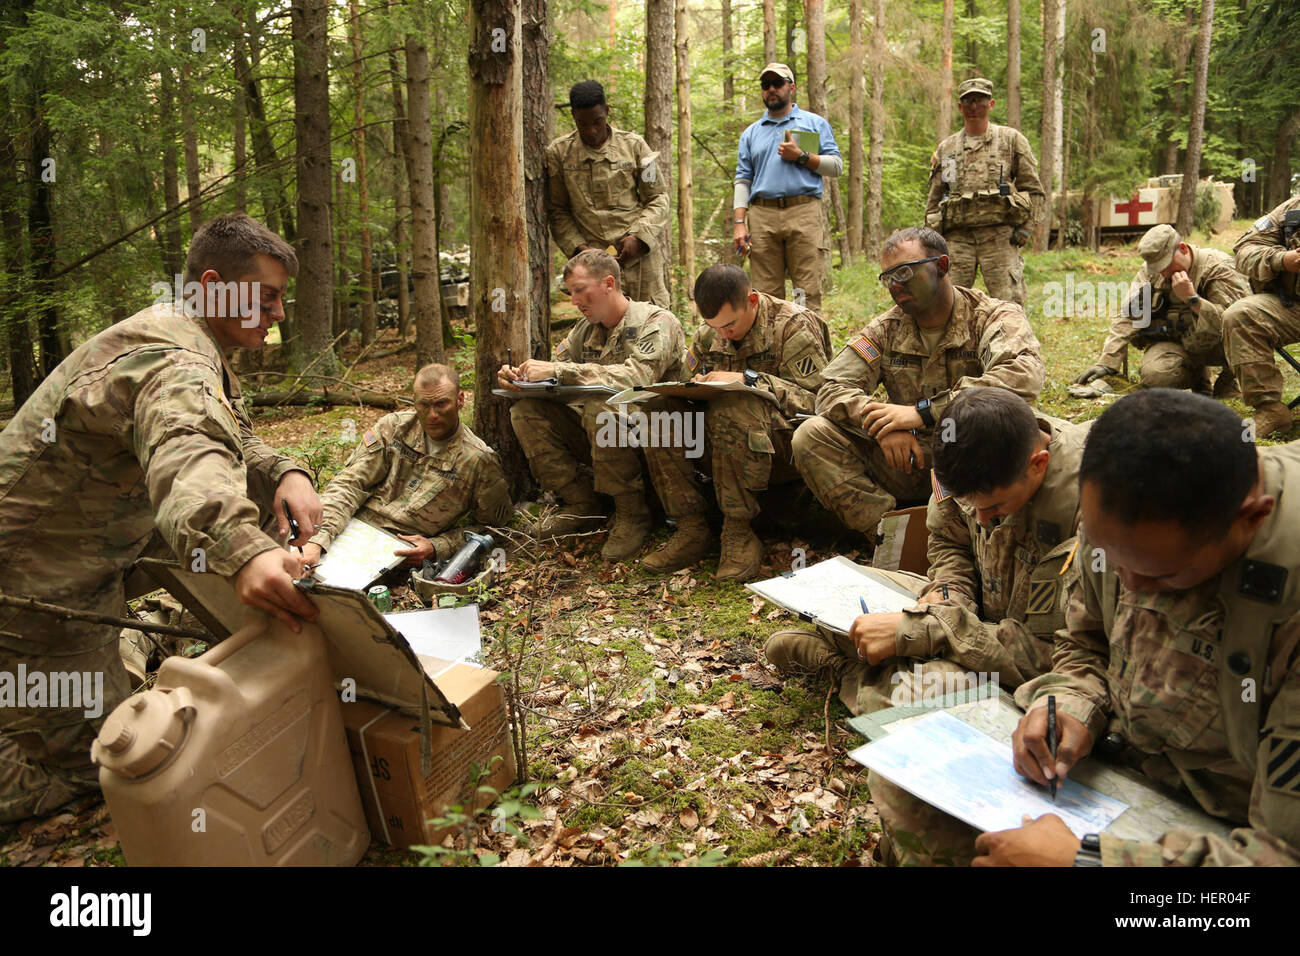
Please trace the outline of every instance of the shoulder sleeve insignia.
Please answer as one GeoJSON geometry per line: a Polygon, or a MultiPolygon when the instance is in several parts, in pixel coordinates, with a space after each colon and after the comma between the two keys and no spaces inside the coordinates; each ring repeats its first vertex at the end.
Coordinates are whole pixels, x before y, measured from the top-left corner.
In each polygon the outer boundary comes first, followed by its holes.
{"type": "Polygon", "coordinates": [[[699,360],[696,355],[694,345],[685,352],[684,361],[693,375],[699,366],[699,360]]]}
{"type": "Polygon", "coordinates": [[[865,335],[861,335],[849,343],[849,348],[853,349],[864,361],[869,363],[878,360],[881,354],[877,345],[865,335]]]}
{"type": "Polygon", "coordinates": [[[1269,788],[1300,795],[1300,737],[1282,735],[1275,733],[1268,738],[1268,751],[1266,767],[1266,775],[1269,788]]]}
{"type": "Polygon", "coordinates": [[[624,329],[623,336],[624,340],[632,340],[638,337],[639,330],[631,327],[624,329]]]}
{"type": "Polygon", "coordinates": [[[932,469],[931,474],[932,489],[936,502],[942,502],[952,497],[950,492],[942,486],[933,470],[932,469]]]}
{"type": "Polygon", "coordinates": [[[1044,614],[1051,613],[1055,608],[1058,589],[1058,581],[1050,579],[1031,581],[1026,609],[1028,614],[1044,614]]]}
{"type": "Polygon", "coordinates": [[[1254,231],[1264,231],[1273,228],[1274,224],[1270,216],[1265,215],[1254,222],[1253,227],[1254,231]]]}
{"type": "Polygon", "coordinates": [[[637,351],[645,355],[651,355],[658,349],[658,342],[657,337],[650,337],[638,342],[636,346],[637,351]]]}
{"type": "Polygon", "coordinates": [[[813,356],[808,355],[795,362],[794,366],[801,376],[806,377],[811,376],[816,370],[816,362],[813,356]]]}
{"type": "Polygon", "coordinates": [[[567,339],[559,344],[553,353],[553,357],[558,360],[566,360],[568,355],[568,344],[567,339]]]}
{"type": "Polygon", "coordinates": [[[380,439],[373,430],[368,429],[362,434],[364,445],[368,448],[373,446],[378,443],[380,439]]]}

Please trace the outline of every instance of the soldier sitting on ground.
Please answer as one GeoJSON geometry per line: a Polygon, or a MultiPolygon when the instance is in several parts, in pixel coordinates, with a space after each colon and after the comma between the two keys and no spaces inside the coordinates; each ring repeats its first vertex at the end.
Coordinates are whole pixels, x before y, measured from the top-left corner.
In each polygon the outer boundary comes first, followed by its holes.
{"type": "MultiPolygon", "coordinates": [[[[602,554],[605,561],[620,562],[634,554],[643,544],[651,524],[638,448],[603,440],[602,430],[615,411],[601,395],[570,405],[542,399],[522,398],[511,407],[511,424],[540,486],[564,502],[564,514],[551,518],[536,529],[544,537],[576,533],[598,525],[608,513],[597,492],[614,498],[615,514],[602,554]]],[[[622,389],[665,381],[680,381],[683,374],[684,333],[675,315],[650,303],[630,301],[620,289],[620,267],[612,256],[597,250],[587,250],[568,260],[562,278],[573,302],[588,321],[576,325],[554,352],[554,362],[530,358],[515,368],[504,364],[497,373],[500,387],[519,391],[516,381],[538,381],[554,378],[564,385],[595,384],[622,389]]]]}
{"type": "Polygon", "coordinates": [[[817,394],[817,417],[803,422],[793,436],[794,463],[817,498],[849,528],[872,537],[880,518],[901,499],[923,500],[930,495],[929,450],[934,426],[957,391],[979,385],[1002,386],[1033,403],[1046,376],[1037,341],[1021,307],[953,284],[948,275],[948,250],[944,238],[930,228],[912,227],[892,234],[881,248],[881,277],[896,305],[863,328],[821,373],[825,383],[817,394]],[[889,401],[877,401],[873,395],[883,383],[889,401]]]}
{"type": "Polygon", "coordinates": [[[315,565],[354,516],[391,532],[411,544],[410,548],[393,552],[406,558],[406,565],[419,566],[427,559],[446,559],[462,547],[464,530],[481,530],[480,526],[452,530],[469,513],[479,525],[504,526],[514,509],[497,454],[459,420],[466,396],[452,367],[433,363],[418,370],[412,386],[415,409],[387,414],[366,430],[349,460],[321,496],[324,512],[320,528],[303,549],[304,561],[315,565]]]}
{"type": "Polygon", "coordinates": [[[1120,314],[1113,322],[1097,362],[1073,380],[1084,385],[1101,376],[1118,374],[1129,343],[1143,351],[1138,381],[1146,387],[1190,388],[1202,394],[1210,394],[1209,367],[1222,368],[1214,384],[1213,395],[1218,398],[1237,398],[1241,395],[1223,352],[1223,310],[1250,293],[1246,279],[1236,271],[1230,256],[1213,249],[1195,247],[1183,241],[1172,226],[1161,224],[1146,232],[1137,248],[1145,263],[1133,279],[1120,314]]]}
{"type": "Polygon", "coordinates": [[[978,865],[1218,866],[1300,864],[1300,576],[1300,546],[1294,532],[1300,524],[1300,447],[1259,447],[1243,439],[1239,417],[1217,401],[1158,388],[1120,399],[1093,424],[1080,465],[1082,522],[1074,582],[1069,588],[1065,630],[1058,636],[1051,672],[1021,686],[1015,698],[1027,710],[1013,738],[1015,769],[1039,785],[1064,778],[1075,764],[1095,750],[1193,798],[1205,811],[1235,824],[1228,838],[1174,829],[1151,841],[1126,840],[1105,834],[1077,837],[1052,813],[1017,829],[980,836],[978,865]],[[1054,761],[1047,745],[1047,696],[1055,694],[1059,743],[1054,761]]]}
{"type": "MultiPolygon", "coordinates": [[[[797,305],[753,290],[743,269],[723,263],[706,268],[696,280],[693,294],[703,322],[684,360],[698,382],[743,382],[758,394],[731,393],[706,403],[703,414],[714,488],[724,517],[718,580],[751,581],[759,571],[763,549],[749,522],[760,512],[756,495],[774,482],[795,481],[799,475],[790,463],[791,417],[811,412],[828,354],[829,333],[818,315],[797,305]]],[[[682,447],[647,448],[647,458],[657,491],[668,515],[676,519],[677,531],[666,544],[642,561],[644,568],[661,574],[685,567],[707,554],[713,541],[705,520],[707,502],[695,478],[693,464],[682,447]]]]}

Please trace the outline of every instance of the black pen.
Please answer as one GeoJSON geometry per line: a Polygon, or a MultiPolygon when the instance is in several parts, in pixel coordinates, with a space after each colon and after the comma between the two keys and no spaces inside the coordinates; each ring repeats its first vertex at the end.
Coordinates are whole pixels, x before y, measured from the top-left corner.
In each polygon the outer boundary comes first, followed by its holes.
{"type": "MultiPolygon", "coordinates": [[[[290,533],[289,540],[291,541],[300,535],[300,526],[292,515],[286,498],[282,498],[282,503],[286,517],[290,526],[290,533]]],[[[301,554],[302,548],[298,547],[301,554]]]]}
{"type": "Polygon", "coordinates": [[[1048,731],[1048,744],[1053,763],[1053,776],[1049,782],[1050,791],[1053,802],[1056,801],[1058,785],[1055,770],[1058,743],[1057,738],[1057,726],[1055,696],[1049,694],[1047,711],[1048,731]]]}

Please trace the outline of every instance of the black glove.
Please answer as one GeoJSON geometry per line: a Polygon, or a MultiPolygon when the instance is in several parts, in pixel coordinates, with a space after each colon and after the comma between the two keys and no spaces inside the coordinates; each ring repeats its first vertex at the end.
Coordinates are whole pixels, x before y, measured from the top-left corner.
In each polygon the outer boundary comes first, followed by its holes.
{"type": "Polygon", "coordinates": [[[1083,372],[1073,380],[1074,384],[1085,385],[1096,379],[1101,378],[1105,376],[1118,374],[1118,370],[1112,369],[1102,365],[1098,364],[1090,367],[1083,372]]]}

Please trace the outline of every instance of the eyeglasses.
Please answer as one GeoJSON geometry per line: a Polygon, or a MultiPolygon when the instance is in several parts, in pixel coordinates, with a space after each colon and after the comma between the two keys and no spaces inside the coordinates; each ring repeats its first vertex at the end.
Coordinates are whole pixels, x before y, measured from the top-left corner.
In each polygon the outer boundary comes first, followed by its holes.
{"type": "Polygon", "coordinates": [[[911,279],[914,273],[914,266],[936,261],[943,257],[939,256],[934,256],[900,264],[878,275],[878,279],[886,286],[904,284],[911,279]]]}
{"type": "Polygon", "coordinates": [[[761,90],[766,91],[769,89],[779,89],[788,83],[786,79],[779,77],[774,79],[762,79],[760,82],[761,90]]]}

